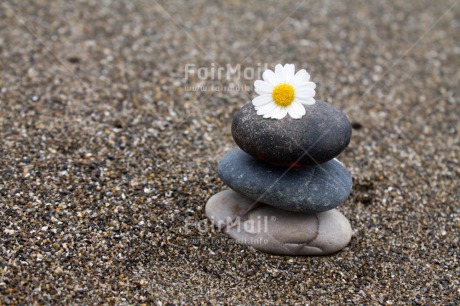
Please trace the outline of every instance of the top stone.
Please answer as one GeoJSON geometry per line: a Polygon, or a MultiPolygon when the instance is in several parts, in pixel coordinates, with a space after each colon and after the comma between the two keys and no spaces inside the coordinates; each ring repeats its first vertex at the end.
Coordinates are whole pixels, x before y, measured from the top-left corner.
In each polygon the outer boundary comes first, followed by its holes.
{"type": "Polygon", "coordinates": [[[323,163],[332,159],[341,153],[349,144],[351,136],[351,124],[344,113],[331,105],[317,99],[314,105],[305,106],[306,113],[301,119],[294,119],[288,116],[280,120],[268,119],[258,115],[253,105],[249,103],[242,107],[234,117],[232,125],[232,134],[236,143],[242,150],[251,155],[274,165],[285,166],[309,166],[323,163]]]}

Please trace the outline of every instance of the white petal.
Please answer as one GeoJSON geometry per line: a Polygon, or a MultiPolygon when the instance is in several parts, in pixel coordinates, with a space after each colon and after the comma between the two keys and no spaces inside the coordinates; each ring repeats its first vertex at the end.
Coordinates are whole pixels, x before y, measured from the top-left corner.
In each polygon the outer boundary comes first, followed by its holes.
{"type": "Polygon", "coordinates": [[[264,118],[272,118],[276,119],[279,114],[281,110],[281,108],[277,105],[275,105],[275,107],[272,111],[268,112],[264,115],[264,118]]]}
{"type": "Polygon", "coordinates": [[[304,107],[301,103],[296,100],[294,100],[292,104],[288,107],[288,111],[289,115],[293,118],[300,118],[305,115],[306,111],[304,107]]]}
{"type": "Polygon", "coordinates": [[[301,117],[292,107],[288,107],[287,110],[288,113],[291,118],[296,119],[300,119],[301,117]]]}
{"type": "Polygon", "coordinates": [[[296,94],[295,99],[298,99],[300,101],[308,101],[312,98],[314,97],[311,95],[304,95],[296,94]]]}
{"type": "Polygon", "coordinates": [[[272,118],[277,115],[277,114],[279,110],[275,108],[275,109],[271,111],[264,114],[263,117],[266,118],[272,118]]]}
{"type": "Polygon", "coordinates": [[[294,86],[297,86],[307,82],[310,80],[310,76],[306,71],[305,69],[300,69],[295,75],[293,81],[292,81],[294,86]]]}
{"type": "Polygon", "coordinates": [[[288,112],[286,107],[280,107],[280,111],[278,113],[276,117],[276,119],[280,119],[279,120],[284,118],[284,116],[285,118],[288,112]]]}
{"type": "Polygon", "coordinates": [[[274,86],[266,82],[261,80],[258,80],[254,82],[255,92],[261,95],[264,94],[271,94],[273,90],[274,86]]]}
{"type": "Polygon", "coordinates": [[[295,65],[293,64],[286,64],[284,67],[285,81],[286,83],[290,83],[293,79],[295,74],[295,65]]]}
{"type": "Polygon", "coordinates": [[[278,83],[277,78],[275,74],[272,70],[267,69],[267,70],[264,71],[263,76],[264,81],[274,86],[276,86],[278,83]]]}
{"type": "Polygon", "coordinates": [[[273,102],[272,96],[269,94],[263,94],[261,95],[256,97],[252,100],[252,104],[255,106],[261,106],[267,104],[271,102],[273,102]]]}
{"type": "Polygon", "coordinates": [[[299,102],[305,105],[311,105],[315,104],[316,100],[313,98],[304,98],[296,97],[296,100],[297,98],[299,102]]]}
{"type": "Polygon", "coordinates": [[[275,67],[275,73],[277,77],[278,81],[278,83],[284,83],[285,81],[285,75],[283,66],[281,64],[277,64],[275,67]]]}
{"type": "Polygon", "coordinates": [[[314,90],[316,88],[316,84],[312,82],[304,82],[306,83],[296,84],[295,83],[294,87],[296,90],[299,89],[309,89],[314,90]]]}
{"type": "Polygon", "coordinates": [[[258,107],[256,107],[257,113],[257,115],[264,115],[276,109],[277,105],[275,103],[272,103],[258,107]]]}
{"type": "Polygon", "coordinates": [[[256,111],[262,110],[260,111],[264,113],[265,113],[272,110],[276,105],[273,101],[273,103],[263,104],[265,105],[259,105],[254,107],[256,111]],[[275,105],[273,106],[270,105],[275,105]]]}
{"type": "Polygon", "coordinates": [[[302,88],[300,89],[295,89],[295,95],[299,97],[313,97],[316,93],[316,91],[311,89],[302,88]]]}

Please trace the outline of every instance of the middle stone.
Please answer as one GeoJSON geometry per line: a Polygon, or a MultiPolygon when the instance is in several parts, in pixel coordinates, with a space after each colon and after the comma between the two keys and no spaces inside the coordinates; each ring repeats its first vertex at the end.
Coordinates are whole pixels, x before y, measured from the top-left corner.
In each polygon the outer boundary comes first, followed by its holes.
{"type": "Polygon", "coordinates": [[[338,206],[347,200],[352,188],[352,178],[346,169],[335,159],[314,167],[296,167],[288,168],[273,166],[255,158],[238,149],[226,155],[218,164],[218,174],[225,184],[234,190],[256,201],[286,210],[309,213],[329,210],[338,206]]]}

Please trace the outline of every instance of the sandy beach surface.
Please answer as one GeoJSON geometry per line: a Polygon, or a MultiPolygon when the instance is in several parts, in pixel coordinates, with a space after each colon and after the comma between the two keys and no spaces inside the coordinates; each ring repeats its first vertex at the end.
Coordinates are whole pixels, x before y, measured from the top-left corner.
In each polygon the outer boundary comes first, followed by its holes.
{"type": "Polygon", "coordinates": [[[158,304],[305,304],[458,305],[460,301],[459,259],[460,201],[459,165],[460,5],[459,0],[425,1],[158,1],[137,0],[131,1],[20,1],[0,0],[0,304],[158,304]],[[212,195],[226,188],[216,174],[217,161],[236,147],[229,130],[234,113],[253,98],[251,71],[264,64],[294,63],[298,69],[306,68],[317,85],[316,97],[346,112],[354,128],[351,143],[339,157],[353,177],[353,193],[339,209],[350,221],[354,231],[350,244],[338,254],[322,257],[283,257],[264,254],[228,239],[226,235],[213,231],[206,219],[203,206],[212,195]],[[248,75],[217,75],[235,69],[248,75]]]}

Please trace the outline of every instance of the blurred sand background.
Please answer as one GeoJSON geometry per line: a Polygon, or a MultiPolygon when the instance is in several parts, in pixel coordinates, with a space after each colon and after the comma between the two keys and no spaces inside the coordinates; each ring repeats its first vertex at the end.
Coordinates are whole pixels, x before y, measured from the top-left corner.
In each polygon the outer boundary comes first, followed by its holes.
{"type": "MultiPolygon", "coordinates": [[[[169,304],[229,303],[234,304],[372,304],[455,305],[459,303],[459,212],[459,163],[460,1],[157,1],[0,1],[0,304],[169,304]],[[324,257],[281,257],[264,254],[227,240],[226,235],[184,224],[205,220],[204,205],[210,196],[226,188],[215,173],[218,159],[236,147],[229,132],[233,114],[254,95],[247,90],[222,90],[188,91],[185,86],[234,86],[240,78],[200,80],[196,75],[185,78],[186,64],[204,67],[235,65],[252,68],[261,63],[293,63],[307,69],[318,86],[316,97],[346,111],[354,127],[351,145],[338,157],[354,176],[353,194],[339,209],[351,222],[355,233],[349,246],[335,255],[324,257]]],[[[252,82],[245,80],[240,85],[252,86],[252,82]]]]}

